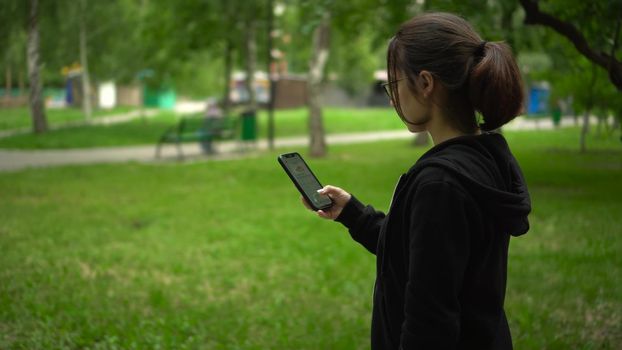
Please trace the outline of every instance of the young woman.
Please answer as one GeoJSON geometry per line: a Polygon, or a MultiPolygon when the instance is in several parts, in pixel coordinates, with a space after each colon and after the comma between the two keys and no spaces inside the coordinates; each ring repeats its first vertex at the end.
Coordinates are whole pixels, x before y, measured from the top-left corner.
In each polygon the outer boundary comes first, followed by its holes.
{"type": "Polygon", "coordinates": [[[387,215],[366,205],[340,187],[327,186],[318,192],[333,198],[334,206],[329,210],[316,212],[320,217],[338,221],[348,228],[352,237],[377,257],[377,273],[373,302],[371,349],[512,349],[512,344],[508,323],[503,308],[506,285],[509,237],[526,233],[529,228],[527,217],[531,207],[529,195],[519,166],[502,135],[493,131],[514,118],[522,109],[523,91],[520,72],[508,46],[500,42],[485,42],[464,19],[448,13],[427,13],[413,18],[402,25],[389,44],[387,58],[389,81],[386,88],[398,115],[412,132],[428,132],[435,143],[398,181],[387,215]],[[476,111],[484,118],[478,120],[476,111]]]}

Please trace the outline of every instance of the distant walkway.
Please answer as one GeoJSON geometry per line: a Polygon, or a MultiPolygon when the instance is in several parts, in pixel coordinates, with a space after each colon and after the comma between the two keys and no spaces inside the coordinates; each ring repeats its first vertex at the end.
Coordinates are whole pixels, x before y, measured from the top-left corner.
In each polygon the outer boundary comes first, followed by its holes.
{"type": "MultiPolygon", "coordinates": [[[[79,120],[69,121],[51,125],[48,129],[53,130],[57,130],[89,125],[107,125],[121,123],[144,117],[149,118],[155,116],[158,112],[158,110],[150,109],[144,109],[142,116],[140,110],[137,110],[125,113],[115,114],[98,117],[92,117],[90,122],[86,122],[85,120],[79,120]]],[[[21,128],[6,130],[0,130],[0,138],[4,138],[12,136],[31,133],[33,128],[29,127],[27,128],[21,128]]]]}
{"type": "MultiPolygon", "coordinates": [[[[0,171],[10,171],[33,167],[40,167],[73,164],[111,163],[116,162],[139,161],[144,162],[169,161],[177,159],[177,152],[174,144],[165,144],[162,148],[162,156],[159,160],[155,158],[156,144],[144,146],[115,147],[56,150],[0,150],[0,171]]],[[[257,151],[263,151],[268,149],[268,140],[260,140],[251,144],[246,144],[236,141],[216,142],[214,147],[218,153],[204,157],[210,159],[228,159],[248,156],[257,151]]],[[[327,135],[327,144],[336,144],[370,142],[393,139],[401,139],[413,137],[408,131],[386,131],[381,132],[327,135]]],[[[300,147],[308,145],[310,139],[306,136],[275,139],[275,148],[300,147]]],[[[182,147],[185,158],[192,159],[204,155],[198,143],[185,143],[182,147]]]]}
{"type": "MultiPolygon", "coordinates": [[[[13,171],[26,168],[79,164],[110,163],[134,161],[145,162],[161,162],[175,160],[177,156],[176,149],[173,144],[165,144],[162,149],[162,157],[159,161],[155,157],[156,144],[139,146],[94,148],[58,150],[0,150],[0,171],[13,171]]],[[[252,148],[235,141],[219,142],[215,143],[216,155],[204,156],[198,143],[187,143],[182,146],[184,155],[188,160],[197,158],[215,160],[231,159],[250,156],[258,151],[268,150],[267,140],[263,139],[254,143],[252,148]]],[[[413,134],[405,130],[357,133],[335,134],[327,135],[327,144],[331,145],[373,142],[385,140],[404,139],[412,138],[413,134]]],[[[551,129],[553,125],[549,119],[536,121],[530,119],[518,118],[504,127],[505,130],[520,130],[551,129]]],[[[309,143],[308,136],[280,138],[275,140],[275,148],[287,148],[306,147],[309,143]]],[[[564,118],[561,126],[573,126],[575,121],[571,118],[564,118]]],[[[595,118],[592,122],[596,122],[595,118]]]]}

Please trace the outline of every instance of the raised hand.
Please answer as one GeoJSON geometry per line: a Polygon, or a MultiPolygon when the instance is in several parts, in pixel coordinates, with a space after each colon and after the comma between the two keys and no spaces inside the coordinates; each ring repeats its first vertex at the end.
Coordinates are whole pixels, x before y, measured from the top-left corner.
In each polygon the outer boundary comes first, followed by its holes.
{"type": "MultiPolygon", "coordinates": [[[[330,208],[322,210],[317,211],[318,216],[327,219],[333,220],[338,217],[345,206],[351,198],[351,194],[340,188],[334,186],[328,185],[318,191],[318,193],[326,195],[332,199],[333,204],[330,208]]],[[[307,201],[301,195],[301,201],[309,210],[313,210],[307,201]]]]}

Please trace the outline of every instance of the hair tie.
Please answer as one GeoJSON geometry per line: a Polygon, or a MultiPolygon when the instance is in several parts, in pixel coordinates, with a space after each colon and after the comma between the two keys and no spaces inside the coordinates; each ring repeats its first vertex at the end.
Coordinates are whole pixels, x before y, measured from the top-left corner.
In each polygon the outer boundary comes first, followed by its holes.
{"type": "Polygon", "coordinates": [[[475,56],[477,57],[481,57],[485,56],[485,47],[487,43],[487,41],[481,41],[479,45],[477,47],[474,53],[475,56]]]}

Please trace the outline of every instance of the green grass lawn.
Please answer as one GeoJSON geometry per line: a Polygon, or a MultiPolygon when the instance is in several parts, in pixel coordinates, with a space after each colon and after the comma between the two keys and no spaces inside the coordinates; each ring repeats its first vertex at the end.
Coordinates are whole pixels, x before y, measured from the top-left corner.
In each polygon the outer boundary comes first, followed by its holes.
{"type": "MultiPolygon", "coordinates": [[[[335,133],[360,132],[366,132],[370,131],[404,129],[405,127],[401,120],[397,116],[393,108],[365,108],[363,109],[328,107],[323,110],[323,117],[325,129],[328,134],[335,133]]],[[[275,114],[275,133],[277,137],[282,137],[297,135],[308,135],[308,110],[306,109],[277,110],[275,114]]],[[[265,111],[261,111],[258,116],[258,125],[259,137],[267,137],[268,123],[268,116],[265,111]]]]}
{"type": "Polygon", "coordinates": [[[54,130],[42,135],[32,134],[18,135],[0,139],[0,148],[19,149],[65,149],[87,147],[126,146],[141,144],[149,144],[154,145],[165,130],[176,123],[177,117],[172,111],[160,111],[157,115],[144,119],[135,119],[129,122],[107,125],[88,125],[54,130]]]}
{"type": "MultiPolygon", "coordinates": [[[[18,107],[14,108],[0,108],[0,130],[5,130],[23,128],[30,128],[32,125],[32,121],[29,108],[25,107],[18,107]]],[[[84,120],[84,115],[80,108],[65,108],[61,109],[46,109],[46,114],[49,125],[60,125],[67,122],[78,121],[84,120]]],[[[95,118],[110,115],[125,113],[135,110],[135,107],[124,107],[122,106],[107,110],[93,110],[93,117],[95,118]]]]}
{"type": "MultiPolygon", "coordinates": [[[[155,144],[162,133],[178,121],[178,116],[170,112],[162,112],[155,118],[151,118],[145,123],[139,120],[111,125],[105,125],[84,126],[67,129],[52,131],[42,135],[26,134],[0,139],[0,148],[34,149],[81,148],[108,146],[127,146],[134,145],[155,144]]],[[[393,129],[404,129],[403,125],[392,109],[388,108],[351,109],[345,108],[325,108],[324,113],[325,129],[327,133],[337,133],[371,131],[393,129]]],[[[308,115],[306,109],[276,110],[275,117],[275,131],[276,137],[307,135],[308,131],[307,125],[308,115]]],[[[258,137],[263,138],[267,137],[268,123],[268,117],[266,111],[260,111],[257,117],[257,125],[258,137]]]]}
{"type": "MultiPolygon", "coordinates": [[[[374,257],[353,241],[339,224],[322,220],[302,208],[297,192],[276,161],[277,151],[241,160],[203,162],[72,166],[0,174],[0,349],[364,349],[369,345],[372,288],[375,268],[374,257]]],[[[511,242],[506,306],[516,349],[618,349],[622,341],[622,155],[619,140],[590,138],[591,152],[576,153],[577,130],[505,133],[521,164],[532,194],[531,232],[511,242]]],[[[349,189],[364,201],[386,210],[396,180],[425,150],[410,147],[408,140],[331,147],[326,159],[307,159],[321,181],[349,189]]]]}

